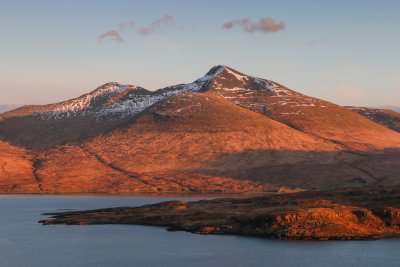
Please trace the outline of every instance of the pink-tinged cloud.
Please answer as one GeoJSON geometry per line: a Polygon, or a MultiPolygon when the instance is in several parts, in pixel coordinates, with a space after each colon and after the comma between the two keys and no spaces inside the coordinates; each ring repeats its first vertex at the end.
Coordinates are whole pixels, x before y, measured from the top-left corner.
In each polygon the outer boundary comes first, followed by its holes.
{"type": "Polygon", "coordinates": [[[164,16],[150,24],[146,26],[140,28],[137,32],[139,34],[144,35],[148,35],[164,31],[173,21],[173,16],[169,15],[164,15],[164,16]]]}
{"type": "Polygon", "coordinates": [[[248,18],[241,19],[229,21],[224,23],[222,26],[225,29],[231,29],[235,27],[239,27],[244,31],[248,33],[252,33],[257,32],[267,33],[276,32],[284,30],[286,26],[285,22],[281,21],[282,22],[276,22],[273,18],[269,17],[261,17],[258,22],[253,22],[248,18]]]}
{"type": "Polygon", "coordinates": [[[133,28],[134,24],[134,22],[132,21],[127,21],[119,24],[118,30],[112,30],[105,32],[98,37],[98,42],[99,44],[106,40],[111,41],[113,41],[119,43],[123,42],[124,40],[122,36],[122,33],[126,30],[133,28]]]}
{"type": "Polygon", "coordinates": [[[120,43],[124,41],[124,40],[118,31],[114,30],[112,30],[104,33],[99,36],[98,41],[99,44],[107,40],[112,41],[116,41],[114,42],[120,43]]]}

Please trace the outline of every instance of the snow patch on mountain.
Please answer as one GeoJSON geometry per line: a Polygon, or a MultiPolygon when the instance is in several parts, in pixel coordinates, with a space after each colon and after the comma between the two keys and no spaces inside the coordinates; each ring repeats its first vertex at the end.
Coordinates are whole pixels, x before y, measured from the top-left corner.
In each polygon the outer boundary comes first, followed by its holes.
{"type": "Polygon", "coordinates": [[[94,91],[77,98],[56,104],[57,105],[53,108],[53,112],[60,113],[67,112],[74,112],[86,109],[90,107],[95,104],[96,100],[100,98],[108,98],[112,96],[123,92],[129,88],[137,88],[133,86],[124,85],[120,85],[116,83],[109,83],[100,87],[94,91]]]}
{"type": "Polygon", "coordinates": [[[249,78],[247,75],[243,75],[231,70],[232,69],[226,68],[224,69],[226,70],[228,74],[233,75],[236,79],[240,81],[245,82],[250,79],[249,78]]]}

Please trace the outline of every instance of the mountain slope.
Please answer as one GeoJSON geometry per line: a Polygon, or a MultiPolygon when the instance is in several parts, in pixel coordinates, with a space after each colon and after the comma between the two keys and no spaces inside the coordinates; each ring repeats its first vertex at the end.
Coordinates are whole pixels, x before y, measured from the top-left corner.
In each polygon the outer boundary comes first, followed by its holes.
{"type": "Polygon", "coordinates": [[[144,172],[178,170],[183,170],[188,167],[212,160],[217,154],[240,152],[246,150],[264,149],[269,150],[305,150],[309,151],[316,150],[334,151],[339,148],[334,144],[302,133],[275,121],[234,105],[222,98],[211,94],[182,94],[154,106],[142,114],[128,127],[114,132],[109,135],[98,137],[84,144],[103,157],[116,162],[119,166],[134,172],[140,171],[144,172]],[[120,146],[128,148],[123,154],[119,154],[120,146]],[[130,156],[135,158],[127,160],[130,156]],[[137,151],[141,151],[140,156],[137,151]]]}
{"type": "Polygon", "coordinates": [[[314,137],[246,109],[237,106],[223,98],[211,93],[184,93],[156,104],[139,115],[127,126],[84,142],[79,146],[72,146],[49,150],[43,157],[43,166],[37,172],[45,183],[41,187],[50,192],[57,192],[61,190],[77,190],[94,191],[92,180],[96,180],[96,189],[105,192],[108,188],[119,192],[140,191],[180,191],[203,192],[215,191],[234,192],[267,190],[277,186],[320,187],[324,188],[370,184],[395,184],[399,177],[398,170],[399,153],[390,151],[375,153],[370,152],[361,154],[343,151],[343,147],[323,139],[314,137]],[[81,168],[83,162],[87,168],[81,168]]]}
{"type": "Polygon", "coordinates": [[[184,93],[158,103],[140,115],[130,124],[123,128],[95,138],[82,144],[78,147],[74,146],[49,150],[42,156],[43,166],[38,172],[43,182],[42,188],[50,192],[64,190],[79,186],[87,191],[93,190],[90,181],[96,177],[97,186],[104,190],[108,187],[117,187],[119,191],[130,191],[132,187],[137,191],[193,191],[197,192],[212,191],[256,191],[270,188],[267,183],[253,182],[246,179],[234,180],[228,176],[212,174],[208,163],[223,153],[233,153],[248,150],[264,149],[285,150],[319,150],[334,151],[338,149],[335,144],[309,136],[258,114],[239,107],[220,97],[210,94],[184,93]],[[115,177],[118,173],[125,178],[120,180],[115,177]],[[87,168],[79,167],[81,161],[87,168]],[[122,183],[124,179],[131,183],[122,183]],[[108,181],[105,177],[112,177],[108,181]],[[111,181],[116,182],[110,186],[111,181]]]}
{"type": "Polygon", "coordinates": [[[31,192],[40,191],[40,187],[34,172],[34,161],[32,156],[29,152],[22,148],[16,147],[4,142],[0,142],[0,192],[31,192]]]}

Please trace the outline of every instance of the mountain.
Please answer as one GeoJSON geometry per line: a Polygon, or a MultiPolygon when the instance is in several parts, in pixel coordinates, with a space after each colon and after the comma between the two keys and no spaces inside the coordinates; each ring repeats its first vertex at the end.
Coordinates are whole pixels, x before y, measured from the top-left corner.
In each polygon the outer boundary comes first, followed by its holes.
{"type": "Polygon", "coordinates": [[[400,132],[400,113],[398,112],[393,111],[389,109],[378,109],[374,108],[358,107],[348,106],[347,108],[358,113],[359,114],[380,124],[395,131],[400,132]]]}
{"type": "Polygon", "coordinates": [[[0,151],[0,192],[165,192],[178,191],[201,192],[239,192],[281,190],[288,187],[305,189],[371,185],[386,185],[397,184],[400,178],[400,134],[340,106],[301,94],[272,81],[246,75],[226,66],[215,66],[203,77],[191,83],[172,86],[153,91],[149,91],[139,86],[108,83],[81,97],[49,105],[25,106],[0,115],[0,140],[7,149],[0,151]]]}

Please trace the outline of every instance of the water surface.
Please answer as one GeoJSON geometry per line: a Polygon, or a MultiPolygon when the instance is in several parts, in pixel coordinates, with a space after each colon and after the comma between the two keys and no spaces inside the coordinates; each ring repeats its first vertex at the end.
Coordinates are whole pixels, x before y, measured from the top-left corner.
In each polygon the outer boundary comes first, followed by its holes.
{"type": "MultiPolygon", "coordinates": [[[[72,266],[167,266],[175,267],[186,266],[306,266],[400,266],[400,239],[389,239],[374,241],[283,241],[249,237],[200,235],[183,232],[169,232],[162,228],[156,227],[125,225],[108,225],[74,226],[58,225],[42,226],[36,222],[45,217],[40,214],[68,209],[91,209],[108,207],[144,205],[172,199],[166,197],[158,198],[154,197],[78,196],[52,196],[4,195],[0,197],[0,267],[17,266],[36,266],[40,267],[55,266],[59,267],[72,266]]],[[[174,197],[173,199],[190,200],[195,198],[174,197]]]]}

